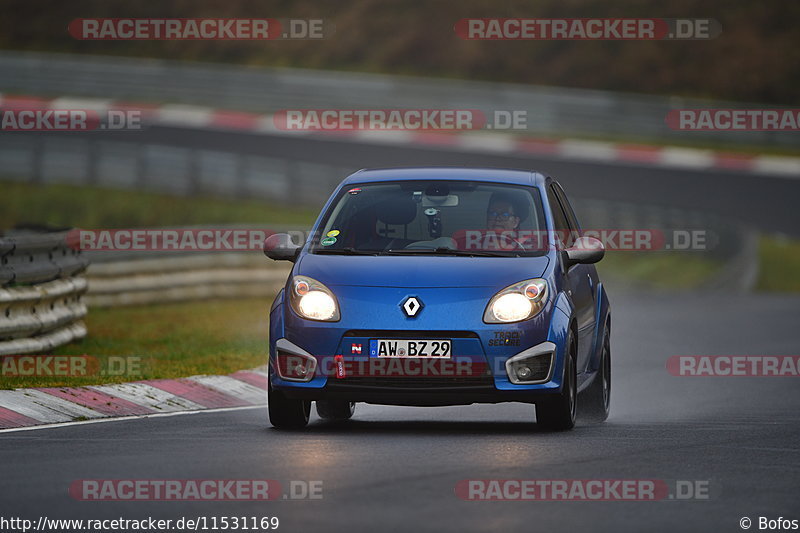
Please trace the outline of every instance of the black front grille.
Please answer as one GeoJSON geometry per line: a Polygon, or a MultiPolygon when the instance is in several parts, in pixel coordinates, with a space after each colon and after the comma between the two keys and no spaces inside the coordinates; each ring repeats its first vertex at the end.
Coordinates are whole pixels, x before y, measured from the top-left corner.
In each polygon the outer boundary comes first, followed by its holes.
{"type": "Polygon", "coordinates": [[[447,389],[470,388],[494,388],[494,382],[492,376],[488,373],[476,376],[460,376],[438,377],[431,376],[417,377],[363,376],[347,377],[339,379],[333,378],[328,379],[328,386],[333,388],[341,386],[350,387],[405,389],[447,389]]]}

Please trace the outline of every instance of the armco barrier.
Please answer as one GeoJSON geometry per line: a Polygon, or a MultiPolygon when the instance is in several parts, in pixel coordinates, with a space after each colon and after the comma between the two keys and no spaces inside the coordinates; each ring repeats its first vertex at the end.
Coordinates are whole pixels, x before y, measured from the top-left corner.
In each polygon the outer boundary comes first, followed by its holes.
{"type": "Polygon", "coordinates": [[[81,319],[85,316],[87,310],[82,298],[87,289],[87,281],[80,275],[89,263],[86,258],[65,243],[66,232],[41,233],[22,231],[16,231],[0,237],[0,355],[41,352],[86,336],[86,329],[81,319]]]}
{"type": "MultiPolygon", "coordinates": [[[[109,262],[93,262],[88,272],[90,288],[87,298],[88,305],[101,307],[163,303],[212,298],[273,296],[286,280],[290,269],[289,263],[278,263],[269,261],[260,253],[197,253],[185,252],[181,254],[155,256],[151,254],[143,257],[136,253],[128,253],[127,258],[119,254],[109,257],[109,262]]],[[[99,252],[94,256],[102,259],[103,252],[99,252]]]]}
{"type": "MultiPolygon", "coordinates": [[[[672,144],[681,139],[699,139],[797,146],[797,137],[794,133],[768,132],[684,132],[671,130],[664,123],[669,110],[684,108],[711,108],[764,107],[737,102],[727,102],[557,87],[301,69],[248,67],[220,64],[137,58],[13,51],[0,51],[0,92],[46,95],[53,94],[132,101],[166,102],[196,106],[269,113],[282,109],[383,109],[387,108],[478,109],[491,116],[494,111],[527,110],[530,134],[561,137],[571,136],[649,138],[672,144]]],[[[175,114],[181,114],[181,107],[176,105],[175,114]]]]}

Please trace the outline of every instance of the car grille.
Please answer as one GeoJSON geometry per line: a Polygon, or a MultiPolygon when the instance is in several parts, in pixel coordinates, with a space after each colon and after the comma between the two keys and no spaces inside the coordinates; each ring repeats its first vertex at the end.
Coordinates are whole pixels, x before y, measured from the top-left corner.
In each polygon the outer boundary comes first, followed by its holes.
{"type": "Polygon", "coordinates": [[[424,339],[426,338],[437,339],[450,338],[448,339],[463,338],[480,339],[476,332],[468,331],[440,330],[418,330],[349,330],[344,333],[345,340],[350,337],[363,338],[380,338],[401,339],[405,338],[414,339],[424,339]]]}
{"type": "Polygon", "coordinates": [[[540,381],[544,380],[549,376],[552,356],[550,353],[533,358],[527,359],[526,364],[532,371],[531,381],[540,381]]]}
{"type": "Polygon", "coordinates": [[[339,379],[331,378],[327,384],[332,387],[342,386],[353,387],[385,388],[398,389],[447,389],[468,387],[493,387],[494,381],[490,375],[484,376],[454,377],[356,377],[339,379]]]}

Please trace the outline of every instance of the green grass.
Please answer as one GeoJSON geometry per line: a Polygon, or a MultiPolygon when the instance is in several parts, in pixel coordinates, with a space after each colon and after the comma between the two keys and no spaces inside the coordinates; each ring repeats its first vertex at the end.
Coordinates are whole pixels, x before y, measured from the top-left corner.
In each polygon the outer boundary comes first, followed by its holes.
{"type": "Polygon", "coordinates": [[[27,223],[61,227],[65,226],[87,228],[157,227],[162,226],[208,224],[253,224],[276,223],[287,225],[310,225],[317,214],[316,210],[264,201],[228,199],[209,197],[183,197],[147,192],[58,184],[38,185],[0,180],[0,229],[27,223]]]}
{"type": "Polygon", "coordinates": [[[759,275],[756,288],[763,291],[794,292],[800,292],[800,242],[784,238],[769,236],[764,236],[760,239],[759,248],[759,275]]]}
{"type": "Polygon", "coordinates": [[[0,375],[0,388],[74,386],[135,381],[141,379],[173,378],[201,374],[225,374],[266,364],[267,354],[269,298],[252,298],[118,308],[98,308],[90,310],[86,320],[89,335],[84,340],[55,349],[54,355],[87,355],[98,359],[98,369],[106,369],[109,358],[117,362],[116,368],[125,368],[127,372],[102,375],[96,374],[77,377],[17,377],[0,375]]]}
{"type": "Polygon", "coordinates": [[[660,288],[667,288],[686,289],[696,287],[711,277],[721,266],[720,262],[710,259],[701,254],[688,252],[667,251],[659,252],[613,251],[607,253],[603,260],[596,265],[600,275],[615,279],[623,280],[633,286],[646,286],[660,288]]]}

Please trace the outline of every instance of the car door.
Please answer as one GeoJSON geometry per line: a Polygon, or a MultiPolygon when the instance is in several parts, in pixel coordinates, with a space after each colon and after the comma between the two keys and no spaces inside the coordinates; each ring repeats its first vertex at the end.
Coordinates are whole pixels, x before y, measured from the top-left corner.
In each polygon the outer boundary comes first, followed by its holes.
{"type": "MultiPolygon", "coordinates": [[[[578,356],[577,367],[579,373],[585,371],[589,362],[595,326],[595,285],[597,281],[596,272],[593,265],[576,264],[569,267],[564,274],[568,293],[575,309],[578,332],[578,356]]],[[[559,225],[563,226],[564,234],[568,235],[564,242],[566,247],[572,246],[576,237],[580,235],[581,229],[573,210],[560,186],[554,181],[548,188],[549,197],[558,231],[559,225]]]]}

